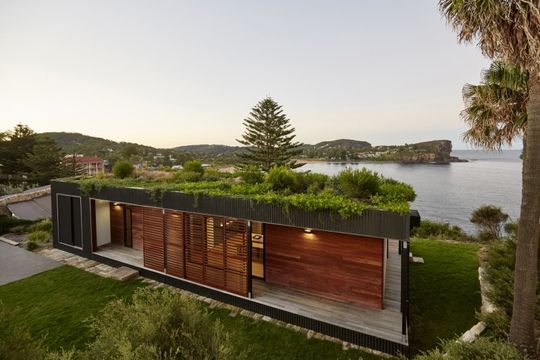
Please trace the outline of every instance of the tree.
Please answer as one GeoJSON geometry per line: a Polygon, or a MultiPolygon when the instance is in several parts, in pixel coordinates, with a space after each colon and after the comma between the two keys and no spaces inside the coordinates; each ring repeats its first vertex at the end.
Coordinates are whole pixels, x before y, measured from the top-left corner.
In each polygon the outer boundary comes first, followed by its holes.
{"type": "Polygon", "coordinates": [[[238,155],[241,168],[247,165],[255,165],[260,166],[262,170],[268,171],[275,165],[296,168],[302,165],[291,159],[301,153],[300,147],[302,144],[298,142],[294,142],[295,135],[294,134],[295,129],[291,126],[289,120],[283,112],[282,107],[269,96],[259,102],[252,110],[249,117],[245,119],[243,123],[246,128],[239,143],[248,146],[246,150],[238,155]]]}
{"type": "Polygon", "coordinates": [[[470,220],[473,224],[477,225],[480,229],[480,234],[486,234],[492,239],[501,239],[503,224],[509,219],[509,215],[503,212],[501,208],[491,205],[485,205],[473,211],[470,220]]]}
{"type": "Polygon", "coordinates": [[[528,74],[529,94],[527,105],[527,119],[522,181],[522,202],[517,245],[513,311],[509,338],[519,349],[522,354],[536,358],[534,331],[534,318],[536,302],[537,272],[537,258],[540,210],[540,136],[540,0],[439,0],[440,9],[452,27],[457,31],[459,40],[467,42],[476,42],[484,54],[492,59],[501,60],[517,67],[528,74]]]}
{"type": "Polygon", "coordinates": [[[51,179],[61,177],[66,174],[66,169],[63,163],[63,155],[60,148],[57,145],[55,141],[48,137],[38,137],[32,149],[32,152],[28,154],[26,159],[24,161],[25,165],[30,169],[31,174],[31,178],[39,184],[44,185],[49,183],[51,179]]]}
{"type": "Polygon", "coordinates": [[[35,132],[26,125],[19,124],[11,131],[4,132],[0,138],[0,152],[2,164],[2,172],[11,175],[27,173],[31,170],[24,162],[27,156],[31,152],[36,140],[35,137],[35,132]]]}
{"type": "Polygon", "coordinates": [[[70,154],[72,155],[65,156],[63,162],[64,168],[64,172],[66,176],[78,176],[84,174],[84,165],[77,161],[79,155],[75,154],[70,154]]]}
{"type": "Polygon", "coordinates": [[[129,177],[133,174],[134,168],[133,164],[128,160],[120,160],[115,163],[112,170],[113,170],[114,176],[121,179],[128,177],[129,177]]]}
{"type": "Polygon", "coordinates": [[[525,135],[527,120],[526,108],[528,96],[528,75],[519,68],[500,61],[494,61],[489,68],[482,73],[482,79],[479,85],[466,84],[463,89],[463,96],[466,107],[461,113],[461,117],[470,128],[464,133],[464,140],[476,146],[492,150],[499,149],[504,145],[511,145],[514,140],[525,135]]]}

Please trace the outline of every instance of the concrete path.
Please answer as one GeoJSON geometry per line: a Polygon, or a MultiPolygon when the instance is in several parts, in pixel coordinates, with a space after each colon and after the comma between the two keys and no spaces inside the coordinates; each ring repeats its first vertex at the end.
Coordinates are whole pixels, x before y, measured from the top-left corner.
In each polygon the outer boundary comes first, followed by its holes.
{"type": "Polygon", "coordinates": [[[56,267],[62,264],[43,256],[15,246],[9,245],[3,242],[0,242],[0,285],[2,285],[28,277],[56,267]]]}

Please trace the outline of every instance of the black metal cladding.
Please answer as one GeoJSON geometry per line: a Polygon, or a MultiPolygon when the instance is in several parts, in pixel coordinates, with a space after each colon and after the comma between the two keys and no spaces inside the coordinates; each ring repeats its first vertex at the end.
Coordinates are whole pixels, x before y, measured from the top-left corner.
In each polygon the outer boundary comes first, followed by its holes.
{"type": "MultiPolygon", "coordinates": [[[[195,195],[176,192],[166,192],[157,196],[153,196],[150,190],[139,188],[103,188],[93,193],[92,197],[111,201],[115,201],[139,205],[154,206],[181,211],[231,217],[276,224],[286,225],[346,233],[409,241],[410,216],[368,208],[362,215],[354,215],[345,219],[335,212],[329,211],[307,211],[292,207],[286,209],[272,204],[257,202],[253,200],[235,197],[215,197],[203,195],[195,195]],[[157,203],[155,197],[160,197],[157,203]]],[[[80,195],[78,184],[60,181],[53,181],[52,188],[59,192],[67,191],[74,194],[80,195]]]]}

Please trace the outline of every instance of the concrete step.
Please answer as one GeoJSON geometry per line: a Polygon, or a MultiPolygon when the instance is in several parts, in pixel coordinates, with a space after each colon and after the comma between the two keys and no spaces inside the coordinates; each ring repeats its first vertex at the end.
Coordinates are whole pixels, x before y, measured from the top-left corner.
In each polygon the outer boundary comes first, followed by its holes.
{"type": "Polygon", "coordinates": [[[126,281],[135,278],[139,276],[139,272],[138,271],[131,268],[125,266],[121,266],[110,273],[110,277],[121,281],[126,281]]]}

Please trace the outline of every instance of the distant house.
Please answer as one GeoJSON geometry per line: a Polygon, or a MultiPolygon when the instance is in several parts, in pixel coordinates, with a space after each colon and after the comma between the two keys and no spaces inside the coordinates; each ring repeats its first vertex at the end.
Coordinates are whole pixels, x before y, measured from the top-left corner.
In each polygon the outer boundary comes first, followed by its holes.
{"type": "Polygon", "coordinates": [[[96,156],[85,156],[81,154],[76,154],[72,155],[66,155],[64,158],[64,164],[67,166],[76,166],[77,173],[83,175],[95,175],[104,172],[104,161],[96,156]]]}

